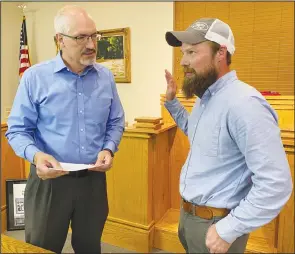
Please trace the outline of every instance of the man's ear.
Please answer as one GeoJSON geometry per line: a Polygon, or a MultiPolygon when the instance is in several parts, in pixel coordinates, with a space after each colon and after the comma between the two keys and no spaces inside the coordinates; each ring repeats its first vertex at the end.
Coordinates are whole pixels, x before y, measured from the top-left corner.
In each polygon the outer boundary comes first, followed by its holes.
{"type": "Polygon", "coordinates": [[[227,54],[227,47],[223,45],[221,45],[218,51],[218,60],[219,62],[225,59],[227,54]]]}
{"type": "Polygon", "coordinates": [[[57,34],[56,35],[56,40],[59,46],[59,47],[64,44],[63,39],[63,37],[61,35],[57,34]]]}

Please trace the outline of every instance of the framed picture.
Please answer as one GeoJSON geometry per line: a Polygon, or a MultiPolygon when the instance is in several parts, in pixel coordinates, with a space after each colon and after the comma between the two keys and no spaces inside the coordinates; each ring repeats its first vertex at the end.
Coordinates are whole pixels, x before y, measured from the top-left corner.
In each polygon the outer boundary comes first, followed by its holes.
{"type": "Polygon", "coordinates": [[[24,193],[26,185],[27,180],[23,179],[13,179],[11,180],[6,180],[6,191],[7,213],[7,230],[19,230],[24,229],[25,224],[24,203],[24,193]]]}
{"type": "Polygon", "coordinates": [[[102,35],[97,44],[97,52],[96,61],[101,64],[107,67],[111,70],[114,75],[115,81],[118,83],[131,83],[131,68],[130,45],[130,28],[119,28],[121,29],[102,30],[97,32],[102,35]]]}

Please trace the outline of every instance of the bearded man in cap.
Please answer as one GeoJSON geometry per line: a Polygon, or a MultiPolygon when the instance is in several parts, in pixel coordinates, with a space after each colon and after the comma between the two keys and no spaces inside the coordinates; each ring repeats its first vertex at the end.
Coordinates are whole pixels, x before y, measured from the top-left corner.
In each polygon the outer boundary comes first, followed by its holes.
{"type": "Polygon", "coordinates": [[[288,163],[281,139],[277,115],[263,96],[254,88],[238,79],[236,72],[230,70],[231,58],[235,51],[234,38],[232,31],[228,24],[216,18],[203,18],[196,21],[184,31],[166,32],[166,40],[169,45],[175,47],[180,47],[183,55],[181,62],[185,75],[182,90],[186,98],[198,97],[190,115],[176,98],[177,85],[172,76],[167,70],[165,75],[167,83],[166,99],[165,106],[177,124],[189,138],[190,150],[180,176],[180,194],[182,198],[178,234],[180,240],[187,253],[244,253],[250,232],[268,223],[277,216],[284,205],[289,199],[293,187],[288,163]]]}

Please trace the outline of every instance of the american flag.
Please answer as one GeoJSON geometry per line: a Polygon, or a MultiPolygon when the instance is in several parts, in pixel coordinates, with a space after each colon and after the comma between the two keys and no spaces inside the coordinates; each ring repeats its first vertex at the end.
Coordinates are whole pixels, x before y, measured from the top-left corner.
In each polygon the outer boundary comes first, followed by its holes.
{"type": "Polygon", "coordinates": [[[20,52],[19,59],[20,63],[19,70],[19,76],[21,77],[25,70],[31,66],[29,57],[29,53],[27,36],[26,23],[26,19],[24,15],[21,29],[20,38],[20,52]]]}

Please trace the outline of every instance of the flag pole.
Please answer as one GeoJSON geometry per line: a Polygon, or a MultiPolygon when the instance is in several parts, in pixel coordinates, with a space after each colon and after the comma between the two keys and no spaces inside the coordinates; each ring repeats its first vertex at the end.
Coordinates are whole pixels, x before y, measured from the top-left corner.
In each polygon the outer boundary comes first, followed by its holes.
{"type": "Polygon", "coordinates": [[[21,4],[16,7],[20,8],[22,10],[23,18],[21,29],[20,42],[20,48],[19,65],[20,63],[19,72],[19,78],[21,78],[24,71],[31,66],[31,62],[30,57],[28,43],[26,27],[26,23],[25,10],[26,6],[25,4],[21,4]]]}
{"type": "Polygon", "coordinates": [[[17,6],[19,7],[18,8],[22,9],[23,16],[25,19],[25,14],[24,10],[26,7],[26,5],[25,4],[21,4],[17,6]]]}

